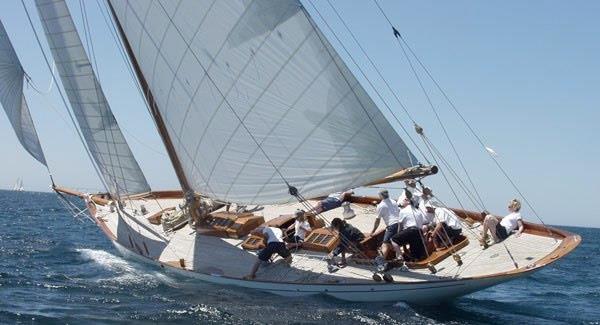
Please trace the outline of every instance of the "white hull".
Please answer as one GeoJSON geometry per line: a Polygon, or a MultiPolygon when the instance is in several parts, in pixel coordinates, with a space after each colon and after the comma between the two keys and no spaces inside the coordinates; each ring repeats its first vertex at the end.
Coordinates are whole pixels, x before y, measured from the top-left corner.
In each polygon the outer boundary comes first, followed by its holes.
{"type": "MultiPolygon", "coordinates": [[[[480,229],[468,229],[465,234],[469,239],[469,244],[457,252],[463,263],[459,265],[451,258],[447,258],[436,264],[437,274],[431,274],[428,269],[411,269],[408,273],[395,269],[389,272],[394,281],[390,283],[373,281],[373,267],[354,262],[334,273],[327,273],[327,263],[323,261],[324,254],[307,251],[295,252],[291,268],[276,262],[267,267],[261,267],[255,280],[244,280],[256,258],[256,252],[244,250],[241,246],[243,239],[221,238],[198,234],[187,226],[171,233],[163,232],[162,227],[150,224],[146,217],[182,201],[178,198],[165,198],[155,202],[141,198],[130,200],[123,217],[108,208],[106,201],[96,204],[87,204],[90,213],[102,231],[124,257],[152,265],[169,273],[214,284],[235,286],[258,290],[282,296],[297,297],[315,295],[324,295],[347,301],[360,302],[403,302],[423,304],[433,304],[484,289],[494,285],[528,275],[557,260],[572,251],[580,242],[581,237],[560,230],[527,224],[526,232],[519,237],[511,236],[501,245],[494,245],[482,251],[474,234],[480,229]],[[146,206],[149,214],[143,215],[137,213],[141,204],[146,206]]],[[[354,206],[357,216],[351,220],[364,232],[372,225],[372,213],[369,208],[354,206]]],[[[266,206],[262,212],[266,220],[296,210],[294,205],[266,206]]],[[[332,211],[324,213],[323,218],[333,218],[341,211],[332,211]]]]}
{"type": "Polygon", "coordinates": [[[112,240],[113,246],[126,258],[159,268],[163,268],[166,272],[215,284],[236,286],[258,290],[281,296],[296,297],[315,295],[324,295],[347,301],[358,302],[392,302],[401,301],[409,303],[426,304],[433,304],[481,290],[513,279],[527,275],[532,272],[476,279],[465,279],[415,283],[398,283],[394,284],[384,283],[338,285],[334,284],[329,285],[323,284],[300,284],[254,281],[250,281],[190,271],[170,266],[145,257],[127,248],[116,241],[112,240]]]}

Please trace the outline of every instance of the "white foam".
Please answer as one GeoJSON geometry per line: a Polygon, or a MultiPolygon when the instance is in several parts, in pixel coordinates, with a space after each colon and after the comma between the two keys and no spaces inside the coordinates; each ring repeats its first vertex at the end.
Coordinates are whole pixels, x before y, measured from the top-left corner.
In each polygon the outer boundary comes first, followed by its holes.
{"type": "Polygon", "coordinates": [[[84,249],[77,249],[75,250],[85,257],[104,267],[109,270],[115,271],[134,272],[135,268],[126,260],[120,257],[107,252],[102,250],[88,249],[82,248],[84,249]]]}
{"type": "Polygon", "coordinates": [[[149,270],[144,268],[140,265],[132,263],[121,257],[102,250],[88,249],[82,248],[84,249],[76,249],[81,255],[106,269],[115,273],[115,276],[109,278],[97,280],[100,282],[115,283],[123,285],[139,285],[141,284],[154,287],[162,283],[169,284],[175,282],[164,274],[157,271],[149,270]]]}

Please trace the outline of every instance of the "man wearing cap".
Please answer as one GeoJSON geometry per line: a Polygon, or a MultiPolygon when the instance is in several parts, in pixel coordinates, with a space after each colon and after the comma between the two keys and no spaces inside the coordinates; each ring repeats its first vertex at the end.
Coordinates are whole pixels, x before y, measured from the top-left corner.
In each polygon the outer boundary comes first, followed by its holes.
{"type": "Polygon", "coordinates": [[[262,235],[266,242],[266,247],[259,252],[255,264],[253,265],[250,273],[243,278],[246,280],[253,280],[255,277],[260,265],[268,262],[275,253],[282,257],[285,263],[289,266],[292,262],[292,256],[285,244],[283,238],[283,232],[280,228],[274,227],[259,227],[254,232],[262,235]]]}
{"type": "Polygon", "coordinates": [[[410,198],[412,201],[414,206],[418,207],[420,203],[421,198],[423,194],[423,192],[417,188],[417,182],[413,179],[408,179],[403,182],[406,184],[405,191],[402,191],[398,199],[397,203],[400,204],[406,198],[408,193],[410,193],[410,198]]]}
{"type": "Polygon", "coordinates": [[[386,190],[381,190],[379,193],[380,202],[377,206],[377,216],[372,230],[370,236],[373,236],[380,224],[382,219],[386,227],[381,248],[379,259],[380,261],[384,261],[389,251],[391,244],[391,238],[399,231],[400,221],[400,217],[399,215],[400,211],[396,202],[389,198],[389,192],[386,190]]]}
{"type": "MultiPolygon", "coordinates": [[[[422,195],[418,199],[419,201],[418,208],[422,213],[424,218],[423,221],[423,233],[425,233],[429,230],[434,228],[432,227],[435,226],[435,217],[434,213],[427,209],[427,205],[436,204],[433,194],[430,188],[426,187],[423,187],[422,195]]],[[[398,202],[399,206],[401,202],[398,202]]]]}
{"type": "Polygon", "coordinates": [[[424,237],[423,239],[421,229],[423,225],[424,219],[423,213],[419,209],[415,208],[412,200],[411,199],[411,194],[407,191],[405,199],[400,204],[401,208],[400,213],[401,231],[392,237],[392,244],[398,259],[402,259],[401,247],[408,245],[410,246],[410,252],[412,256],[417,259],[420,259],[426,256],[424,237]]]}

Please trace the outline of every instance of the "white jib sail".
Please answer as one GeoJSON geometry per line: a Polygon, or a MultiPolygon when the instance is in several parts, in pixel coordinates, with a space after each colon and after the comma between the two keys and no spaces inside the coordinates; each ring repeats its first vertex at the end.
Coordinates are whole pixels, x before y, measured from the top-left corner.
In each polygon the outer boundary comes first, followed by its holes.
{"type": "Polygon", "coordinates": [[[112,112],[97,79],[68,9],[64,1],[36,0],[36,4],[48,42],[66,93],[88,147],[111,193],[119,195],[149,192],[150,188],[122,133],[112,112]]]}
{"type": "Polygon", "coordinates": [[[40,144],[38,136],[24,96],[23,91],[25,73],[1,21],[0,22],[0,101],[5,111],[18,139],[27,152],[42,164],[48,166],[40,144]]]}
{"type": "Polygon", "coordinates": [[[132,1],[110,0],[120,24],[161,111],[184,171],[194,190],[214,198],[241,203],[280,203],[296,200],[288,194],[288,186],[274,168],[273,163],[290,185],[297,187],[304,197],[313,197],[366,184],[410,165],[414,158],[398,135],[299,3],[294,0],[244,0],[240,1],[198,0],[166,1],[132,1]]]}

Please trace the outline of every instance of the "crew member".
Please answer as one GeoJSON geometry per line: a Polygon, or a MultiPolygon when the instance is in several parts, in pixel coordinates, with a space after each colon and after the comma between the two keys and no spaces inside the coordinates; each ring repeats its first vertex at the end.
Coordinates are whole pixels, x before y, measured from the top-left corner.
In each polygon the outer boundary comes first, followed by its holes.
{"type": "Polygon", "coordinates": [[[243,278],[247,280],[251,280],[254,279],[259,268],[261,264],[269,261],[272,255],[276,253],[282,257],[289,266],[292,261],[292,257],[283,240],[283,233],[281,229],[274,227],[265,227],[261,229],[258,229],[265,238],[267,243],[265,248],[258,254],[257,260],[253,266],[250,273],[243,278]]]}
{"type": "Polygon", "coordinates": [[[389,198],[389,192],[386,190],[381,190],[379,193],[380,202],[377,206],[377,216],[372,230],[369,236],[373,236],[380,224],[382,219],[386,227],[381,247],[380,254],[378,257],[378,263],[381,264],[386,258],[390,249],[391,243],[391,238],[398,233],[400,224],[400,211],[396,202],[389,198]]]}
{"type": "Polygon", "coordinates": [[[504,217],[500,221],[495,217],[489,214],[484,218],[483,225],[481,244],[484,248],[487,248],[487,234],[490,233],[495,243],[498,243],[508,238],[513,231],[517,230],[515,236],[519,237],[524,230],[524,226],[520,212],[521,207],[521,203],[518,199],[514,199],[509,202],[508,207],[509,214],[504,217]]]}

